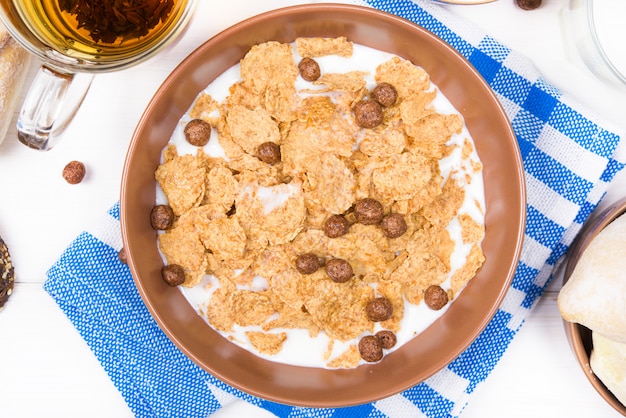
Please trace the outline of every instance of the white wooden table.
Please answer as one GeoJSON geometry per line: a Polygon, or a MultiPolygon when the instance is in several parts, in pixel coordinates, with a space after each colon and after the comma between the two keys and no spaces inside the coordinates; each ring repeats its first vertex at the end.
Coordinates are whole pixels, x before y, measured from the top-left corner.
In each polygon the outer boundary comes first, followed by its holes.
{"type": "MultiPolygon", "coordinates": [[[[182,59],[209,37],[242,19],[267,10],[296,3],[288,0],[258,1],[251,0],[202,1],[190,29],[177,44],[155,58],[130,70],[97,76],[84,104],[62,142],[47,154],[31,150],[17,142],[13,128],[0,147],[0,234],[9,246],[16,270],[17,282],[13,296],[0,315],[0,417],[131,417],[132,413],[98,362],[69,321],[42,288],[48,269],[77,234],[100,217],[118,198],[123,162],[132,132],[144,108],[162,81],[182,59]],[[69,185],[61,177],[62,167],[71,160],[83,160],[89,172],[79,185],[69,185]]],[[[615,417],[620,416],[596,394],[580,370],[568,345],[555,301],[560,285],[555,280],[533,311],[492,375],[473,397],[462,418],[517,417],[615,417]]],[[[546,79],[604,117],[626,126],[626,95],[601,83],[584,66],[561,33],[560,14],[567,0],[545,0],[540,10],[522,11],[510,0],[501,0],[484,6],[445,6],[481,27],[501,42],[531,58],[546,79]]],[[[620,173],[601,206],[626,195],[626,173],[620,173]]],[[[234,404],[214,416],[266,416],[267,412],[250,410],[234,404]]],[[[37,63],[33,62],[29,75],[32,80],[37,63]]]]}

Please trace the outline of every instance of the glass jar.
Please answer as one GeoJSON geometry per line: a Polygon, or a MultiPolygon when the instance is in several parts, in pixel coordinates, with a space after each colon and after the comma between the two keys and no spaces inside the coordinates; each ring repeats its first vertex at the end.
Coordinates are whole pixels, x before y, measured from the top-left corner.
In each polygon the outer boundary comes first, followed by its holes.
{"type": "Polygon", "coordinates": [[[626,52],[624,48],[626,37],[626,26],[623,21],[626,16],[626,0],[570,0],[568,4],[563,11],[563,23],[567,40],[573,44],[585,64],[593,74],[608,84],[619,88],[626,92],[626,52]]]}

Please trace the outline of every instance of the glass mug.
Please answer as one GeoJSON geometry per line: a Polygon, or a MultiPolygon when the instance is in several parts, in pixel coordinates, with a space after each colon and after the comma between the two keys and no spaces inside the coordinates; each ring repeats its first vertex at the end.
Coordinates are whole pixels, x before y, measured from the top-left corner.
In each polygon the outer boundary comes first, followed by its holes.
{"type": "Polygon", "coordinates": [[[41,60],[42,64],[23,103],[17,123],[18,139],[27,146],[41,150],[49,150],[56,144],[79,108],[96,73],[120,70],[144,61],[155,54],[183,31],[192,16],[197,0],[0,0],[0,17],[10,33],[19,43],[41,60]]]}

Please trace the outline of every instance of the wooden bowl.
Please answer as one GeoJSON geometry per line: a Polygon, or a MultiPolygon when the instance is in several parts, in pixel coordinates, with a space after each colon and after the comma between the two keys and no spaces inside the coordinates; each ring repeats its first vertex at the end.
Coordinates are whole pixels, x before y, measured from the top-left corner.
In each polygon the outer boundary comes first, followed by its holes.
{"type": "MultiPolygon", "coordinates": [[[[590,358],[593,347],[592,332],[589,328],[577,323],[564,321],[564,325],[567,338],[576,358],[589,382],[602,398],[617,411],[626,417],[626,406],[622,404],[594,373],[590,365],[590,358]]],[[[607,226],[622,214],[626,213],[626,197],[612,204],[584,225],[568,252],[563,278],[563,284],[570,278],[580,258],[593,239],[607,226]]]]}

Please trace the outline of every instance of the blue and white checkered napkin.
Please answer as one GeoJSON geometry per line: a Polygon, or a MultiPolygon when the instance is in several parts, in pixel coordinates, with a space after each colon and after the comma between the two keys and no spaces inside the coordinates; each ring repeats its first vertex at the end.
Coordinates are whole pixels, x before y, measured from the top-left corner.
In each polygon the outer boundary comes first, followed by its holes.
{"type": "Polygon", "coordinates": [[[582,224],[601,199],[609,183],[626,162],[626,148],[618,132],[592,116],[539,76],[528,60],[438,6],[425,2],[414,3],[409,0],[369,0],[372,6],[407,18],[430,30],[450,44],[473,64],[494,89],[507,112],[516,133],[524,161],[528,191],[528,214],[526,235],[522,255],[511,287],[500,309],[484,331],[472,345],[446,368],[426,381],[400,394],[370,404],[340,409],[313,409],[280,405],[247,395],[224,384],[195,365],[172,344],[154,322],[139,296],[127,267],[118,261],[117,252],[121,247],[118,204],[111,209],[104,222],[77,237],[49,272],[49,277],[44,286],[74,324],[100,361],[137,417],[205,417],[235,399],[241,399],[266,409],[281,417],[400,417],[415,416],[438,417],[458,416],[476,389],[492,371],[550,280],[554,265],[565,252],[582,224]]]}

